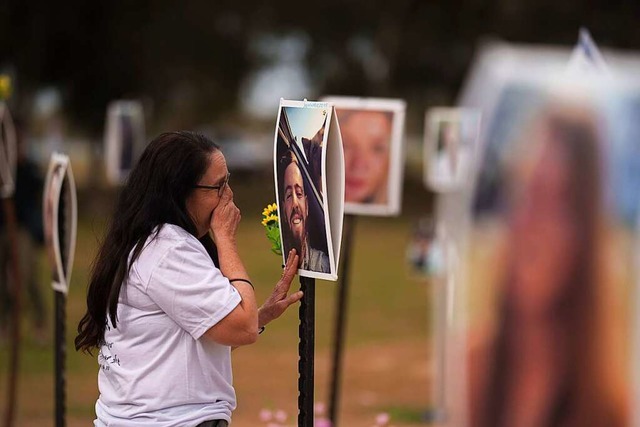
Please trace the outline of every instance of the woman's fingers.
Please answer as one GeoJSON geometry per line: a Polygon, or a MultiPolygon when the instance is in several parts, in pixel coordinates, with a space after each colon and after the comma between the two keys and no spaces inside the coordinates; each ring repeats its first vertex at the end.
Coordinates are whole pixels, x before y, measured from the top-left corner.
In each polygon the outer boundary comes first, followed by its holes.
{"type": "Polygon", "coordinates": [[[303,296],[303,292],[302,291],[298,291],[294,293],[293,293],[286,298],[285,298],[284,302],[286,305],[285,309],[286,308],[295,303],[301,300],[303,296]]]}
{"type": "Polygon", "coordinates": [[[295,275],[297,271],[299,259],[295,249],[291,249],[289,253],[287,258],[287,262],[283,271],[282,276],[276,287],[277,288],[284,286],[286,286],[285,292],[288,290],[295,275]]]}

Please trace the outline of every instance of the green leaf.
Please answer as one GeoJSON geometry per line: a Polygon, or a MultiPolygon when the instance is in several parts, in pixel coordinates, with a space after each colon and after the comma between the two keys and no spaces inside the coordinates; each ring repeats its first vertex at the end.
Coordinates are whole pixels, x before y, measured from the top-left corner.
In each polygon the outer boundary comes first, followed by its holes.
{"type": "Polygon", "coordinates": [[[266,235],[272,246],[271,251],[275,254],[282,255],[282,252],[280,238],[280,231],[277,222],[273,224],[269,224],[265,225],[266,235]]]}
{"type": "Polygon", "coordinates": [[[275,228],[277,229],[267,229],[267,230],[266,234],[269,239],[273,241],[279,241],[280,239],[280,234],[279,229],[275,228]]]}
{"type": "Polygon", "coordinates": [[[278,247],[272,247],[271,250],[274,254],[281,256],[282,254],[282,252],[280,248],[278,247]]]}

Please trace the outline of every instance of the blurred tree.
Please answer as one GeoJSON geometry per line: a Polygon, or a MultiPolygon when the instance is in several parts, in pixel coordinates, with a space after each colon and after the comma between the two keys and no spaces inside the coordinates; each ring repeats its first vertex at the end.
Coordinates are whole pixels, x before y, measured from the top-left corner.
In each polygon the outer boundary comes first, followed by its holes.
{"type": "Polygon", "coordinates": [[[311,46],[305,60],[317,93],[403,97],[417,108],[452,102],[468,68],[478,41],[485,37],[497,37],[511,41],[573,45],[580,25],[588,26],[598,43],[605,46],[640,49],[640,28],[635,21],[640,12],[640,1],[573,0],[396,0],[392,2],[326,0],[312,4],[290,0],[275,2],[252,0],[189,1],[149,0],[98,2],[71,0],[64,2],[4,0],[0,5],[0,66],[14,66],[17,76],[17,99],[27,103],[33,93],[44,85],[57,85],[63,92],[66,109],[77,126],[91,132],[101,131],[107,103],[114,98],[140,97],[153,101],[155,122],[162,128],[189,127],[233,114],[238,108],[238,98],[243,81],[264,61],[249,51],[251,42],[268,35],[280,35],[293,32],[308,34],[311,46]]]}

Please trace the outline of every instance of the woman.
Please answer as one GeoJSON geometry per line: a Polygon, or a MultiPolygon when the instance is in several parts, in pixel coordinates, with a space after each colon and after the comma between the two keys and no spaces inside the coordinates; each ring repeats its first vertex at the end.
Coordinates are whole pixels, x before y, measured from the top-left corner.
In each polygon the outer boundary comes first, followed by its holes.
{"type": "Polygon", "coordinates": [[[392,127],[392,113],[381,111],[363,111],[338,110],[340,125],[344,148],[345,166],[345,201],[351,203],[376,204],[387,204],[387,199],[392,127]]]}
{"type": "Polygon", "coordinates": [[[501,311],[498,316],[496,337],[487,346],[471,349],[471,425],[486,427],[519,426],[601,426],[614,427],[627,425],[626,388],[621,373],[621,350],[611,338],[619,331],[610,323],[616,314],[607,306],[610,280],[602,280],[607,264],[604,259],[602,179],[595,121],[589,112],[572,109],[547,112],[532,133],[536,139],[533,151],[529,151],[523,179],[514,188],[508,228],[508,246],[501,311]]]}
{"type": "Polygon", "coordinates": [[[235,236],[241,213],[234,203],[225,159],[218,146],[204,136],[187,132],[173,132],[160,135],[148,145],[122,191],[111,224],[94,263],[87,295],[87,312],[79,323],[75,349],[89,352],[98,349],[100,395],[96,404],[96,426],[226,426],[236,405],[232,381],[230,348],[253,343],[266,324],[278,317],[292,304],[300,300],[302,292],[286,296],[298,264],[298,256],[292,250],[281,279],[265,304],[258,310],[252,284],[237,251],[235,236]]]}

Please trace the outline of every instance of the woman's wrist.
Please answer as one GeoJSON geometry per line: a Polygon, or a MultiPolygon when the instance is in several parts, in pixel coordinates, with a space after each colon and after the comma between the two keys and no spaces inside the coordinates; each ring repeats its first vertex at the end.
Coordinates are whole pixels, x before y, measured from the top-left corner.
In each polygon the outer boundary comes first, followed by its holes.
{"type": "Polygon", "coordinates": [[[259,329],[263,328],[273,319],[268,319],[268,317],[264,311],[262,306],[258,310],[258,325],[259,329]]]}
{"type": "Polygon", "coordinates": [[[218,235],[217,236],[215,232],[212,232],[214,241],[216,245],[219,249],[219,251],[221,247],[224,248],[235,248],[236,246],[236,239],[234,235],[218,235]]]}

